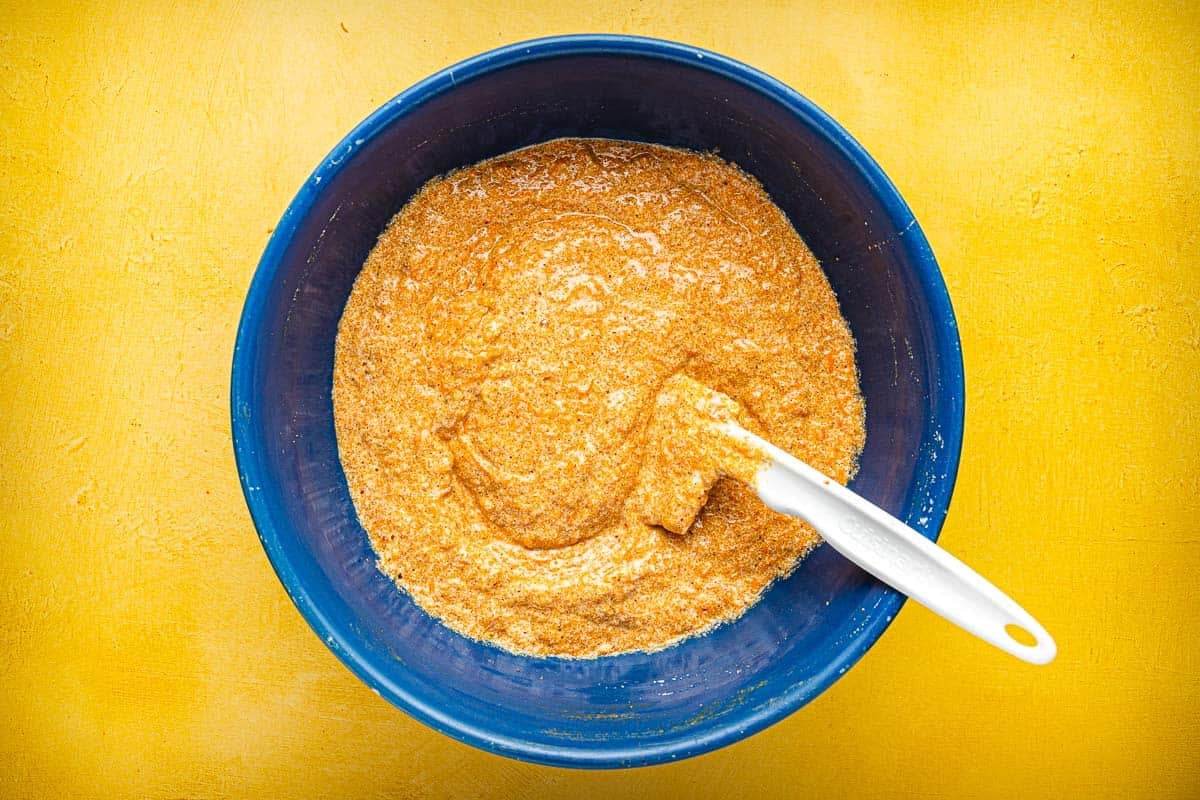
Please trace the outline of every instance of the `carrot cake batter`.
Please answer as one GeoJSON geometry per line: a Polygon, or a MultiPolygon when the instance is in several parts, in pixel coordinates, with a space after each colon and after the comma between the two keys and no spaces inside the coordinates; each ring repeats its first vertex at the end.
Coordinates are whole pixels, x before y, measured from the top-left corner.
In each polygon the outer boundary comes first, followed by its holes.
{"type": "Polygon", "coordinates": [[[715,155],[612,140],[562,139],[509,153],[430,181],[394,218],[369,256],[348,301],[337,336],[333,396],[340,455],[356,508],[384,569],[424,610],[465,635],[525,654],[583,657],[660,648],[742,614],[774,579],[786,575],[819,540],[805,523],[769,511],[745,485],[757,467],[756,453],[730,452],[728,443],[693,434],[708,420],[734,419],[844,484],[864,443],[864,412],[850,334],[819,263],[755,180],[715,155]]]}

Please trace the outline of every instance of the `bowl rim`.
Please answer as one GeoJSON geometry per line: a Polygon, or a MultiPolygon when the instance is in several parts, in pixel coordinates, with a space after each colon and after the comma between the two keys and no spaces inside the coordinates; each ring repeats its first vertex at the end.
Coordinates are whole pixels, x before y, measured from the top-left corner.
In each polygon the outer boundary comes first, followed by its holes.
{"type": "Polygon", "coordinates": [[[320,639],[368,687],[423,724],[464,743],[501,755],[554,766],[613,768],[664,763],[718,749],[760,731],[798,710],[824,691],[861,658],[889,626],[907,598],[888,587],[873,616],[818,675],[735,719],[727,720],[709,730],[651,745],[629,745],[619,742],[583,746],[545,743],[498,735],[422,700],[373,667],[353,637],[333,624],[298,575],[284,540],[292,536],[276,526],[261,487],[271,480],[253,439],[254,361],[260,338],[259,326],[278,268],[299,226],[329,181],[355,152],[396,119],[465,81],[520,64],[567,56],[619,55],[662,60],[700,68],[737,82],[778,103],[820,131],[867,182],[897,229],[904,232],[896,243],[908,250],[916,269],[916,278],[934,319],[933,344],[942,372],[937,412],[930,421],[943,438],[940,456],[941,478],[929,484],[923,534],[936,542],[946,517],[957,476],[963,436],[965,395],[961,340],[947,288],[926,237],[894,185],[864,148],[836,121],[806,97],[774,77],[744,63],[709,50],[662,39],[616,34],[574,34],[539,38],[498,47],[446,67],[390,99],[353,128],[317,166],[289,204],[271,236],[251,280],[236,337],[232,363],[230,403],[234,452],[243,493],[265,552],[291,600],[320,639]]]}

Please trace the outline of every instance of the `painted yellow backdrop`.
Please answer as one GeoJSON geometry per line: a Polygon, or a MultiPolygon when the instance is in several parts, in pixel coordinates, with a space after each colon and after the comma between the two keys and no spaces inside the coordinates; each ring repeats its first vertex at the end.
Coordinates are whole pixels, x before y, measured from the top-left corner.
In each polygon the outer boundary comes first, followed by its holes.
{"type": "Polygon", "coordinates": [[[1019,3],[637,3],[248,3],[0,6],[0,796],[33,798],[392,797],[1196,797],[1200,792],[1200,464],[1200,241],[1200,11],[1189,3],[1019,3]],[[875,155],[912,205],[940,259],[961,323],[968,379],[968,420],[962,470],[943,542],[1025,603],[1059,638],[1060,659],[1043,669],[1001,655],[911,604],[860,665],[804,711],[750,740],[684,764],[595,775],[519,764],[470,749],[414,723],[359,684],[308,629],[273,576],[243,505],[231,452],[226,401],[232,342],[245,290],[271,228],[310,170],[349,128],[387,98],[441,66],[495,45],[538,35],[582,31],[636,32],[681,40],[731,54],[786,80],[833,114],[875,155]]]}

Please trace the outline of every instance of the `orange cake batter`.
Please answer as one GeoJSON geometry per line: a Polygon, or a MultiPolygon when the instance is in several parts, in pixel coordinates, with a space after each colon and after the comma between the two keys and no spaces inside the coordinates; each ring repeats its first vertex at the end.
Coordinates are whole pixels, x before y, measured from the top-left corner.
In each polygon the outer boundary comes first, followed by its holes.
{"type": "Polygon", "coordinates": [[[509,153],[431,181],[394,218],[363,266],[338,329],[333,395],[340,454],[356,508],[384,570],[424,609],[457,631],[519,653],[580,657],[660,648],[741,615],[773,580],[790,572],[818,539],[808,525],[767,510],[747,487],[759,460],[704,432],[706,420],[734,419],[843,483],[851,476],[864,440],[864,413],[851,338],[828,282],[811,252],[755,180],[714,155],[611,140],[563,139],[509,153]]]}

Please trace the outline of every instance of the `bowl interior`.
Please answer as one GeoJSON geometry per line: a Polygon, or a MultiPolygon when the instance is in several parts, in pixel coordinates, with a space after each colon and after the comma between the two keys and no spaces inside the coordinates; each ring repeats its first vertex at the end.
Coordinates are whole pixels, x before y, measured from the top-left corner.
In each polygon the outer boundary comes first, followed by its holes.
{"type": "Polygon", "coordinates": [[[855,336],[867,411],[867,443],[853,489],[935,538],[955,475],[961,429],[961,365],[953,317],[924,236],[893,188],[851,139],[812,105],[767,77],[710,53],[648,40],[591,36],[516,46],[477,58],[424,82],[385,106],[353,132],[315,173],[282,219],[251,288],[235,358],[233,407],[235,442],[246,494],[268,553],[292,597],[330,647],[376,690],[425,722],[458,738],[502,753],[549,763],[606,766],[652,763],[692,755],[747,735],[808,701],[857,660],[897,612],[902,598],[823,546],[739,621],[663,651],[577,661],[520,657],[464,638],[429,617],[376,568],[367,536],[358,523],[339,462],[332,418],[331,377],[337,322],[360,266],[387,221],[424,182],[440,173],[514,148],[561,136],[604,136],[717,151],[757,177],[821,260],[855,336]]]}

